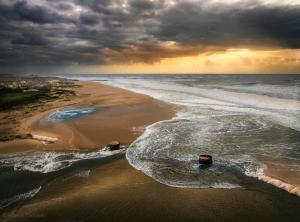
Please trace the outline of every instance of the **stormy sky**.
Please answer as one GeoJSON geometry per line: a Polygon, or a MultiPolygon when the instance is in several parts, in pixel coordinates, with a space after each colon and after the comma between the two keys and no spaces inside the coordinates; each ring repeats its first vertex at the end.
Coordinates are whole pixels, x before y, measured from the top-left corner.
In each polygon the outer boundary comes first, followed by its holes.
{"type": "Polygon", "coordinates": [[[184,0],[10,0],[0,0],[0,73],[24,73],[28,72],[55,73],[102,73],[145,72],[170,73],[178,71],[183,72],[206,73],[233,72],[260,72],[264,73],[279,72],[300,73],[300,2],[296,0],[184,0]]]}

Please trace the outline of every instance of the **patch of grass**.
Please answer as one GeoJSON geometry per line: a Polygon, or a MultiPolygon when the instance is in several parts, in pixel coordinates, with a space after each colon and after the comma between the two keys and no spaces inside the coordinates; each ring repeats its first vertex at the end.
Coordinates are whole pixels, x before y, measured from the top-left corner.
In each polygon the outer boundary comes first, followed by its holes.
{"type": "Polygon", "coordinates": [[[21,91],[13,92],[1,93],[0,100],[0,110],[3,110],[8,109],[12,107],[29,104],[30,103],[38,102],[41,99],[49,99],[48,91],[46,90],[42,90],[44,91],[25,92],[19,92],[21,91]]]}

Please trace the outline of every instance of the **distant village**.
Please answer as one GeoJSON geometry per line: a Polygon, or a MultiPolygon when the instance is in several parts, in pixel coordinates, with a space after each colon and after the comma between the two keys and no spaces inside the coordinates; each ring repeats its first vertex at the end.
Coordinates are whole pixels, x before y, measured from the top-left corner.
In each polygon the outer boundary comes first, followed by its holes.
{"type": "Polygon", "coordinates": [[[13,76],[11,77],[7,76],[1,78],[0,85],[0,92],[10,92],[17,91],[30,92],[45,91],[49,91],[54,89],[57,90],[62,89],[68,87],[73,87],[75,81],[73,80],[64,79],[52,77],[37,77],[33,76],[27,77],[19,77],[13,76]]]}
{"type": "Polygon", "coordinates": [[[52,101],[58,99],[62,99],[68,102],[75,94],[73,88],[78,86],[74,80],[70,80],[61,78],[53,77],[26,76],[25,76],[0,75],[0,111],[9,109],[15,107],[15,108],[34,103],[40,103],[52,101]]]}

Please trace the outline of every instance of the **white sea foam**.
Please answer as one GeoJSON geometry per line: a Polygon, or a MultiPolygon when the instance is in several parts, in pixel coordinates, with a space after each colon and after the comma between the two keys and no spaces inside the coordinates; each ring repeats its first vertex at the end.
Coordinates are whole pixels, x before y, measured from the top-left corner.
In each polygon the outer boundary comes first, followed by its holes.
{"type": "MultiPolygon", "coordinates": [[[[256,77],[251,77],[251,82],[244,81],[241,77],[223,76],[214,79],[209,77],[175,76],[159,78],[153,77],[102,77],[98,80],[104,80],[108,84],[151,96],[164,101],[180,105],[184,107],[173,119],[156,123],[146,128],[145,132],[133,143],[127,151],[126,156],[130,164],[156,180],[169,186],[184,187],[198,187],[233,188],[240,187],[239,180],[236,176],[237,172],[249,176],[254,176],[259,179],[297,194],[297,189],[268,177],[264,175],[265,166],[257,161],[256,157],[262,157],[284,159],[297,166],[292,168],[297,171],[299,164],[299,155],[294,148],[299,146],[299,142],[293,140],[298,134],[288,130],[285,127],[300,131],[300,89],[290,81],[280,82],[277,86],[273,83],[268,84],[268,80],[261,79],[256,82],[256,77]],[[208,153],[213,155],[214,163],[212,167],[199,170],[197,159],[199,153],[208,153]],[[277,133],[275,138],[272,134],[275,128],[277,133]],[[277,134],[282,132],[282,138],[277,134]],[[230,80],[234,84],[227,84],[230,80]]],[[[93,76],[93,80],[98,78],[93,76]]]]}
{"type": "Polygon", "coordinates": [[[273,97],[289,98],[298,99],[300,98],[300,91],[298,86],[292,86],[276,85],[258,84],[255,84],[251,85],[239,85],[221,86],[217,86],[215,87],[221,88],[225,90],[232,90],[244,92],[249,93],[269,95],[273,97]]]}
{"type": "Polygon", "coordinates": [[[1,210],[19,201],[32,198],[33,197],[41,190],[41,185],[40,187],[30,190],[24,193],[18,194],[6,199],[2,200],[0,200],[0,210],[1,210]]]}
{"type": "Polygon", "coordinates": [[[9,167],[13,167],[15,171],[29,171],[34,172],[47,173],[57,171],[63,169],[72,165],[72,164],[81,160],[91,159],[102,158],[125,152],[125,148],[119,149],[121,150],[111,151],[107,148],[103,148],[96,151],[88,152],[41,152],[25,153],[21,153],[10,155],[2,155],[0,158],[0,167],[2,166],[9,167]]]}
{"type": "MultiPolygon", "coordinates": [[[[185,188],[222,188],[226,189],[239,188],[242,186],[234,182],[229,182],[225,180],[221,182],[214,182],[215,174],[207,175],[207,178],[198,177],[199,164],[195,164],[198,157],[196,153],[181,153],[181,151],[172,148],[176,142],[174,137],[172,136],[174,132],[169,132],[162,130],[159,126],[165,125],[167,121],[172,124],[173,120],[169,120],[156,123],[147,127],[145,133],[134,142],[129,148],[126,154],[127,159],[132,166],[158,181],[159,182],[169,186],[185,188]],[[182,179],[192,172],[199,179],[191,178],[182,179]],[[176,161],[175,168],[168,166],[168,163],[176,161]],[[168,178],[168,175],[175,175],[179,172],[178,177],[168,178]],[[186,164],[187,162],[188,166],[184,166],[184,168],[179,167],[180,164],[186,164]],[[161,173],[166,170],[167,173],[161,173]]],[[[235,167],[235,163],[224,160],[215,160],[215,166],[209,169],[210,173],[218,173],[219,169],[226,167],[235,167]]],[[[197,141],[193,140],[194,143],[199,143],[199,140],[205,139],[202,134],[202,139],[198,136],[197,141]]],[[[187,151],[184,147],[182,151],[187,151]]],[[[208,169],[204,169],[204,172],[208,169]]]]}
{"type": "MultiPolygon", "coordinates": [[[[197,106],[215,109],[218,110],[224,110],[236,112],[248,113],[256,115],[261,115],[284,126],[300,131],[300,101],[296,98],[300,98],[300,90],[295,86],[290,94],[295,96],[291,98],[280,98],[267,95],[257,94],[254,89],[248,92],[239,91],[226,91],[226,87],[222,89],[216,87],[199,85],[196,87],[186,86],[174,81],[163,83],[161,81],[134,79],[113,79],[107,82],[107,83],[136,92],[146,94],[158,99],[177,104],[187,106],[197,106]]],[[[265,87],[275,93],[278,93],[278,87],[262,85],[259,88],[265,87]]],[[[242,88],[242,86],[237,87],[227,87],[228,89],[235,90],[242,88]]]]}

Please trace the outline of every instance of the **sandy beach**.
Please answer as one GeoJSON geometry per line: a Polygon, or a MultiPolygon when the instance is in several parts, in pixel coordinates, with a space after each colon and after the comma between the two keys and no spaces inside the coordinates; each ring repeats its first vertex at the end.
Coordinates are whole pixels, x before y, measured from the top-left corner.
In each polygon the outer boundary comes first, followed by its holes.
{"type": "MultiPolygon", "coordinates": [[[[100,160],[86,160],[82,163],[76,164],[61,171],[51,173],[44,179],[42,174],[39,184],[37,193],[34,197],[21,202],[1,215],[1,221],[86,221],[86,217],[91,221],[173,221],[199,221],[199,219],[207,221],[283,221],[288,216],[290,221],[297,221],[299,197],[289,194],[284,190],[254,178],[249,177],[247,183],[252,184],[252,189],[239,188],[233,189],[186,189],[170,187],[160,183],[129,165],[123,153],[100,160]],[[279,207],[283,211],[278,211],[279,207]]],[[[75,89],[77,96],[71,101],[56,101],[46,110],[36,110],[32,112],[30,117],[25,119],[20,126],[18,132],[54,138],[58,140],[51,144],[45,144],[40,141],[31,139],[15,140],[0,143],[0,154],[6,154],[31,151],[83,151],[101,148],[114,139],[128,145],[141,135],[146,127],[151,124],[159,121],[172,118],[180,107],[154,99],[149,96],[94,82],[78,81],[75,89]],[[96,107],[97,111],[88,115],[68,121],[56,122],[46,121],[50,114],[66,106],[79,107],[96,107]]],[[[299,181],[297,175],[292,174],[289,170],[270,162],[268,166],[267,175],[299,188],[299,181]]],[[[37,176],[24,172],[20,173],[21,178],[30,176],[35,181],[37,176]]]]}
{"type": "MultiPolygon", "coordinates": [[[[48,184],[32,199],[22,206],[3,215],[2,221],[84,221],[89,218],[93,221],[191,221],[283,221],[288,214],[289,221],[297,221],[298,198],[294,196],[286,197],[285,193],[270,186],[270,192],[262,193],[256,190],[234,189],[185,189],[168,187],[159,183],[130,167],[125,158],[121,156],[105,161],[99,167],[90,168],[89,174],[84,174],[84,171],[71,170],[65,175],[48,184]],[[280,197],[274,199],[274,194],[280,197]],[[290,209],[285,209],[288,204],[290,209]],[[282,210],[277,211],[278,207],[282,210]]],[[[262,183],[261,186],[269,186],[262,183]]]]}
{"type": "Polygon", "coordinates": [[[59,139],[55,143],[46,145],[36,140],[27,139],[25,140],[16,140],[0,143],[0,153],[4,153],[23,152],[31,150],[66,150],[93,149],[105,146],[112,140],[117,140],[123,143],[128,144],[138,137],[143,131],[145,127],[151,124],[164,119],[168,119],[175,115],[175,106],[156,100],[148,96],[94,82],[81,81],[76,83],[77,87],[75,89],[77,96],[70,101],[56,101],[49,105],[49,109],[43,110],[30,111],[31,115],[29,118],[23,119],[18,127],[17,132],[24,134],[29,133],[33,135],[45,136],[59,139]],[[84,107],[96,107],[100,110],[92,114],[72,121],[58,122],[51,122],[43,121],[52,113],[59,109],[67,106],[84,107]]]}
{"type": "Polygon", "coordinates": [[[0,0],[0,222],[288,222],[300,222],[300,0],[99,0],[0,0]]]}

